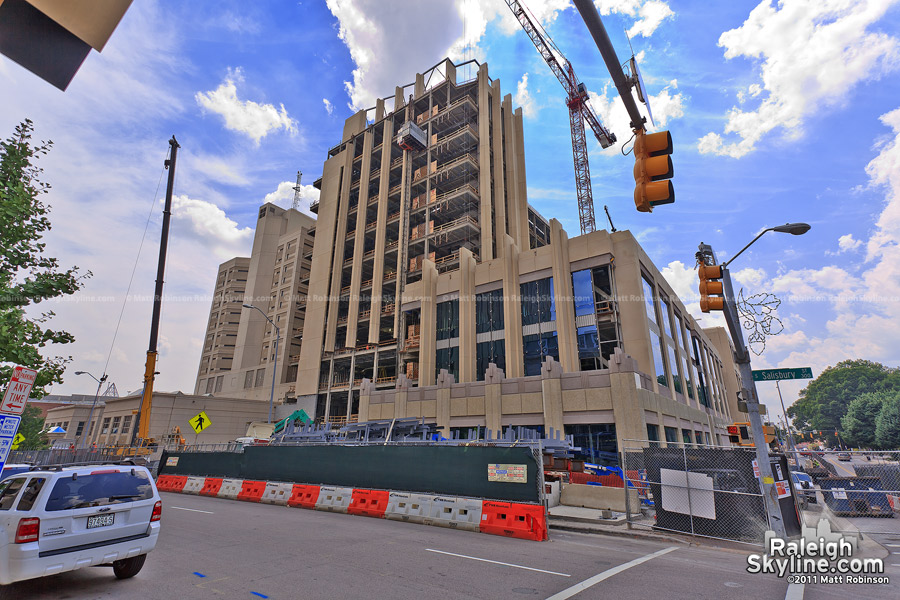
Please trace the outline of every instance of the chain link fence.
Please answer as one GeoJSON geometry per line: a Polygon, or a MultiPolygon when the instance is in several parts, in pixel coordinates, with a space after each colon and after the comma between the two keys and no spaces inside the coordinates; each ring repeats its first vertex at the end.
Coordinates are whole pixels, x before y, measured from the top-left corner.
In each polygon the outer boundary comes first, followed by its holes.
{"type": "Polygon", "coordinates": [[[755,451],[751,448],[740,448],[691,445],[659,447],[657,442],[626,440],[623,445],[622,466],[628,489],[635,489],[640,502],[640,512],[630,511],[626,517],[631,527],[645,527],[706,537],[761,545],[769,525],[762,492],[755,465],[755,451]]]}
{"type": "Polygon", "coordinates": [[[800,450],[794,454],[797,481],[801,512],[806,523],[816,522],[821,518],[827,518],[832,524],[833,529],[848,532],[900,537],[900,451],[820,451],[800,450]]]}

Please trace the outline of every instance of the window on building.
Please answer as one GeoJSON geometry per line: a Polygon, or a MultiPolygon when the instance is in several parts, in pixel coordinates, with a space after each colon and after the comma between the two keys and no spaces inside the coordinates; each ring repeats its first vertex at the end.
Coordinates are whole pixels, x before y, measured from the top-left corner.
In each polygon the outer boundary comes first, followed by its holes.
{"type": "Polygon", "coordinates": [[[706,384],[706,379],[704,375],[705,370],[701,358],[698,339],[696,337],[692,337],[692,341],[694,356],[693,355],[694,365],[697,370],[697,375],[698,397],[700,404],[708,408],[710,405],[706,384]]]}
{"type": "Polygon", "coordinates": [[[669,363],[671,368],[674,390],[679,393],[683,393],[683,387],[678,370],[675,350],[667,341],[666,345],[668,349],[669,363]]]}
{"type": "Polygon", "coordinates": [[[109,429],[111,418],[107,417],[103,419],[101,431],[101,435],[104,435],[109,433],[109,429]]]}
{"type": "Polygon", "coordinates": [[[553,279],[550,277],[536,281],[525,283],[520,285],[522,312],[522,318],[523,326],[554,322],[556,320],[553,279]]]}
{"type": "Polygon", "coordinates": [[[703,432],[699,431],[696,431],[694,432],[695,436],[695,441],[697,445],[704,445],[703,432]]]}
{"type": "Polygon", "coordinates": [[[89,425],[88,435],[89,437],[93,435],[94,431],[94,427],[96,422],[96,420],[92,420],[89,425]]]}
{"type": "Polygon", "coordinates": [[[674,427],[665,426],[664,428],[666,441],[668,443],[678,443],[678,438],[677,429],[674,427]]]}
{"type": "Polygon", "coordinates": [[[653,285],[642,273],[642,282],[644,298],[647,315],[651,322],[651,323],[658,324],[654,300],[654,290],[653,285]]]}
{"type": "Polygon", "coordinates": [[[520,287],[523,325],[524,369],[526,376],[540,375],[541,365],[546,357],[552,356],[555,360],[559,360],[558,342],[555,323],[556,315],[553,294],[553,277],[523,284],[520,287]]]}
{"type": "Polygon", "coordinates": [[[502,339],[476,343],[476,374],[478,382],[484,380],[486,371],[491,363],[495,364],[498,368],[505,371],[506,367],[505,358],[505,340],[502,339]]]}
{"type": "Polygon", "coordinates": [[[85,421],[79,421],[76,429],[75,436],[77,437],[82,435],[84,429],[85,423],[85,421]]]}
{"type": "Polygon", "coordinates": [[[253,387],[254,377],[254,370],[246,371],[244,385],[244,389],[248,389],[253,387]]]}
{"type": "Polygon", "coordinates": [[[565,435],[573,435],[575,446],[580,448],[575,454],[575,458],[599,464],[614,465],[618,464],[615,423],[601,424],[565,425],[565,435]]]}
{"type": "Polygon", "coordinates": [[[559,361],[558,339],[556,331],[552,332],[523,336],[524,358],[524,376],[540,375],[541,370],[541,366],[546,357],[550,356],[559,361]]]}
{"type": "Polygon", "coordinates": [[[130,431],[132,417],[131,415],[127,415],[123,417],[122,428],[122,433],[127,435],[130,431]]]}
{"type": "Polygon", "coordinates": [[[684,444],[688,445],[692,444],[692,434],[691,430],[683,429],[682,430],[682,437],[684,444]]]}
{"type": "Polygon", "coordinates": [[[265,376],[265,369],[263,368],[256,371],[255,387],[259,387],[264,384],[265,376]]]}
{"type": "Polygon", "coordinates": [[[657,424],[647,424],[647,439],[651,442],[651,446],[656,447],[658,446],[659,438],[659,432],[657,424]]]}
{"type": "Polygon", "coordinates": [[[661,297],[661,302],[660,306],[661,312],[661,317],[664,333],[671,338],[674,337],[671,329],[670,304],[668,299],[661,297]]]}
{"type": "Polygon", "coordinates": [[[121,422],[121,416],[117,416],[112,419],[112,425],[111,434],[118,434],[121,422]]]}
{"type": "Polygon", "coordinates": [[[216,379],[215,386],[215,392],[221,392],[223,386],[223,382],[224,376],[219,375],[216,379]]]}
{"type": "Polygon", "coordinates": [[[436,307],[436,340],[447,340],[459,337],[459,299],[452,300],[438,303],[436,307]]]}
{"type": "Polygon", "coordinates": [[[455,380],[459,380],[459,346],[453,346],[446,348],[437,348],[435,358],[436,376],[439,374],[441,369],[446,369],[449,374],[453,375],[455,380]]]}
{"type": "Polygon", "coordinates": [[[654,361],[654,368],[657,381],[659,385],[669,388],[661,346],[662,341],[656,331],[650,330],[650,343],[654,361]]]}
{"type": "Polygon", "coordinates": [[[212,393],[214,388],[215,378],[211,377],[207,380],[206,385],[206,393],[212,393]]]}
{"type": "Polygon", "coordinates": [[[500,289],[475,295],[476,309],[476,334],[486,333],[496,331],[503,331],[504,327],[503,296],[503,292],[502,289],[500,289]]]}

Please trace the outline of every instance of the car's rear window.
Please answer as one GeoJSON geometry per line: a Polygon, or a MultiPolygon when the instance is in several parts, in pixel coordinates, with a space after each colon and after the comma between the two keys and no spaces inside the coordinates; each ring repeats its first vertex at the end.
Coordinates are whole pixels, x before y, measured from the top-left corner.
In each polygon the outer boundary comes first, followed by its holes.
{"type": "Polygon", "coordinates": [[[124,471],[87,474],[73,477],[63,477],[58,479],[51,493],[46,506],[46,511],[56,511],[87,507],[102,506],[151,499],[153,495],[153,487],[146,473],[139,471],[124,471]]]}
{"type": "Polygon", "coordinates": [[[14,501],[25,482],[25,477],[18,478],[6,479],[0,483],[0,510],[9,510],[12,506],[14,501]]]}
{"type": "Polygon", "coordinates": [[[21,511],[27,511],[32,509],[35,501],[43,486],[46,480],[45,478],[39,477],[33,477],[28,483],[21,495],[21,497],[16,507],[16,510],[21,511]]]}

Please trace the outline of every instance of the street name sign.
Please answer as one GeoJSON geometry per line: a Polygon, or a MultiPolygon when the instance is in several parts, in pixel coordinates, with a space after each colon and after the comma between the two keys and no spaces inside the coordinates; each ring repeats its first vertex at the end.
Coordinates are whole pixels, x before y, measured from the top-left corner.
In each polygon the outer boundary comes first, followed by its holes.
{"type": "Polygon", "coordinates": [[[788,368],[778,369],[756,370],[752,370],[752,377],[754,381],[773,381],[797,379],[813,379],[812,369],[808,367],[803,368],[788,368]]]}
{"type": "Polygon", "coordinates": [[[35,370],[20,366],[16,366],[3,398],[2,404],[0,404],[0,413],[5,413],[19,415],[23,412],[28,399],[37,374],[35,370]]]}

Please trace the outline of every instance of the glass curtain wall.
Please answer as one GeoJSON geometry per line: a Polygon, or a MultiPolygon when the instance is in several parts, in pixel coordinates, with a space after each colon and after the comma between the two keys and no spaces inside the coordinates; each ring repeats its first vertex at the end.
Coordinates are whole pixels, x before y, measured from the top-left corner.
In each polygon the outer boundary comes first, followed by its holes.
{"type": "Polygon", "coordinates": [[[478,381],[484,380],[486,371],[490,363],[494,363],[501,370],[506,370],[505,353],[503,295],[502,289],[491,291],[475,295],[476,309],[476,377],[478,381]]]}
{"type": "Polygon", "coordinates": [[[650,341],[654,362],[654,368],[657,381],[660,386],[668,388],[669,386],[662,348],[662,339],[660,335],[660,330],[659,321],[657,314],[654,289],[652,284],[646,277],[642,275],[642,282],[645,305],[650,324],[650,341]]]}
{"type": "Polygon", "coordinates": [[[445,369],[454,376],[455,380],[459,382],[459,299],[455,299],[439,303],[436,307],[436,346],[435,377],[439,375],[441,369],[445,369]]]}
{"type": "Polygon", "coordinates": [[[559,360],[558,342],[556,328],[556,309],[553,294],[553,279],[551,277],[532,282],[520,284],[522,315],[524,358],[524,372],[526,376],[539,375],[544,358],[551,355],[555,360],[559,360]]]}

